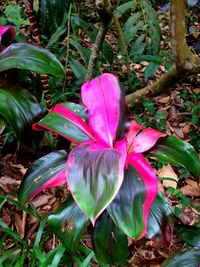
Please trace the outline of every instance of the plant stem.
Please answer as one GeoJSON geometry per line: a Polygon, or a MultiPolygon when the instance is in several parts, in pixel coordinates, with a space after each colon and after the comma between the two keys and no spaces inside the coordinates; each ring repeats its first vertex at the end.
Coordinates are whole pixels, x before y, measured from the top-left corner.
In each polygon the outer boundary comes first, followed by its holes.
{"type": "Polygon", "coordinates": [[[106,26],[102,23],[99,28],[98,34],[97,34],[95,42],[89,61],[87,71],[85,78],[85,81],[87,81],[91,80],[94,68],[95,68],[96,61],[99,56],[100,50],[102,46],[107,31],[106,26]]]}
{"type": "Polygon", "coordinates": [[[96,7],[101,18],[101,22],[100,24],[98,33],[96,37],[95,43],[93,47],[91,55],[89,61],[87,71],[85,78],[85,81],[89,81],[92,77],[93,71],[95,67],[97,58],[99,57],[100,51],[105,38],[106,33],[108,28],[108,26],[113,16],[112,6],[111,5],[109,0],[96,0],[96,7]]]}

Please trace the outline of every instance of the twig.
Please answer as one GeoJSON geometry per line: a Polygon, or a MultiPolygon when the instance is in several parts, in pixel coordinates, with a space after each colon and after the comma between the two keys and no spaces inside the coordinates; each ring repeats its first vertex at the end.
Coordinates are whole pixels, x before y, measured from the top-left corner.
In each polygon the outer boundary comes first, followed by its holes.
{"type": "Polygon", "coordinates": [[[97,58],[99,57],[99,55],[108,27],[113,15],[113,12],[112,7],[109,0],[96,0],[96,7],[101,18],[101,22],[100,24],[98,33],[96,37],[95,43],[89,60],[87,71],[85,78],[85,81],[87,81],[91,79],[92,77],[93,71],[95,67],[97,58]]]}
{"type": "Polygon", "coordinates": [[[107,29],[103,22],[100,26],[93,48],[89,61],[86,75],[85,77],[85,81],[89,81],[92,77],[93,72],[96,62],[97,59],[99,55],[101,47],[102,47],[103,41],[104,41],[107,30],[107,29]]]}

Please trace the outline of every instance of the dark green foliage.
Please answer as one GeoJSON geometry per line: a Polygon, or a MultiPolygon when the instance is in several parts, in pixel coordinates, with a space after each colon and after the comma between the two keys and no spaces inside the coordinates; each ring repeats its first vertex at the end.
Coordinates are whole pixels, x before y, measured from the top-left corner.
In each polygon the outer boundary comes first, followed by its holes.
{"type": "Polygon", "coordinates": [[[192,248],[194,249],[189,249],[182,252],[176,254],[165,261],[162,265],[162,267],[173,267],[177,266],[192,267],[198,267],[200,263],[200,248],[192,248]]]}
{"type": "Polygon", "coordinates": [[[6,121],[9,125],[12,132],[18,140],[20,143],[20,141],[36,152],[40,145],[40,140],[41,134],[33,132],[31,127],[33,122],[36,122],[42,115],[42,110],[37,100],[28,91],[16,89],[0,88],[0,97],[1,101],[0,106],[0,114],[6,121]]]}
{"type": "Polygon", "coordinates": [[[92,242],[94,251],[97,258],[100,263],[108,264],[115,264],[117,265],[125,263],[128,253],[128,243],[126,235],[116,226],[107,212],[105,211],[98,219],[95,225],[94,229],[92,233],[92,242]]]}

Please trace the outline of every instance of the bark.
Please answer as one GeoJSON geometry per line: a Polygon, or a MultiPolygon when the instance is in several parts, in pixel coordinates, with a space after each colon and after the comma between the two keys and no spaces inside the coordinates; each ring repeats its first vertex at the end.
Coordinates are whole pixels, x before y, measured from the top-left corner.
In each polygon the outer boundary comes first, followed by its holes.
{"type": "Polygon", "coordinates": [[[96,0],[96,7],[101,18],[101,22],[100,24],[98,33],[96,37],[95,43],[93,47],[91,55],[89,60],[85,81],[89,81],[92,77],[93,71],[95,67],[97,59],[99,56],[102,45],[105,38],[108,27],[113,15],[113,12],[112,7],[109,0],[96,0]]]}
{"type": "Polygon", "coordinates": [[[185,16],[185,0],[171,0],[170,17],[170,23],[172,43],[172,47],[174,54],[175,58],[175,62],[174,66],[163,75],[159,80],[152,84],[131,94],[126,96],[126,100],[129,107],[133,106],[140,103],[147,97],[158,95],[168,90],[174,86],[178,82],[179,82],[185,78],[200,72],[200,58],[192,53],[189,49],[186,42],[185,16]]]}

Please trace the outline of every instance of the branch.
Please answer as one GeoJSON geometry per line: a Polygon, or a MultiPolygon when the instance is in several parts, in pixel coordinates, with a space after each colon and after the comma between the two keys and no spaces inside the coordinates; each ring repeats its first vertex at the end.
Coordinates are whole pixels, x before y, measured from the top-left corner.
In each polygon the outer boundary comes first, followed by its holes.
{"type": "Polygon", "coordinates": [[[107,30],[107,29],[103,22],[100,26],[98,33],[96,37],[95,43],[93,47],[93,48],[89,61],[87,71],[85,78],[85,81],[87,81],[91,80],[94,68],[95,68],[97,58],[99,57],[100,50],[102,46],[103,42],[104,41],[107,30]]]}
{"type": "Polygon", "coordinates": [[[126,101],[128,106],[131,107],[141,103],[144,99],[149,97],[158,95],[168,90],[169,87],[179,81],[180,77],[176,67],[175,64],[171,69],[166,72],[160,79],[151,85],[148,85],[148,86],[133,93],[126,96],[126,101]]]}
{"type": "Polygon", "coordinates": [[[159,80],[152,84],[131,94],[126,96],[126,100],[129,107],[131,107],[142,102],[146,97],[155,96],[166,91],[180,81],[191,75],[195,74],[200,73],[200,58],[192,53],[189,49],[186,42],[185,33],[186,33],[185,26],[185,0],[171,0],[171,7],[170,11],[171,25],[172,47],[174,52],[175,58],[175,65],[162,76],[159,80]]]}
{"type": "Polygon", "coordinates": [[[100,16],[102,21],[100,24],[99,29],[93,48],[89,61],[87,71],[85,78],[85,81],[89,81],[92,77],[93,71],[95,67],[97,58],[99,57],[100,51],[105,38],[106,33],[113,14],[112,7],[110,4],[109,0],[96,0],[96,7],[100,16]]]}

